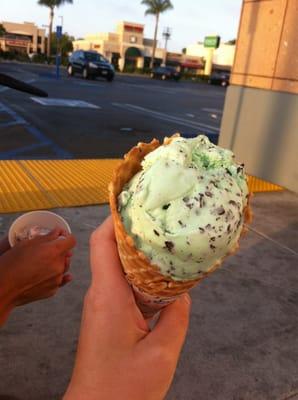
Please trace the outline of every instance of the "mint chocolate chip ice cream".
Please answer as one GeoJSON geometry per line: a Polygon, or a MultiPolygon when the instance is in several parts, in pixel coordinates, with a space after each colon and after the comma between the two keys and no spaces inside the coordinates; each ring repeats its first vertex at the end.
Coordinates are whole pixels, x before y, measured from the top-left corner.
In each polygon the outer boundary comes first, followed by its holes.
{"type": "Polygon", "coordinates": [[[201,135],[192,139],[175,137],[170,144],[161,146],[147,155],[142,162],[142,169],[126,184],[118,198],[119,211],[127,233],[133,238],[136,247],[145,254],[153,265],[157,266],[162,274],[178,281],[196,279],[202,276],[224,257],[236,248],[243,227],[244,211],[248,201],[248,189],[243,166],[236,163],[232,152],[221,148],[209,142],[207,137],[201,135]]]}

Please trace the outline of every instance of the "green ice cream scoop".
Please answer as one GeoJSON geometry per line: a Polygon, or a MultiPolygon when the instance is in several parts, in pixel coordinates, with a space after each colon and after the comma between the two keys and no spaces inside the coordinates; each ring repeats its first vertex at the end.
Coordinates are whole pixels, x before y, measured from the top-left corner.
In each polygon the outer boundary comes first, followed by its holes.
{"type": "Polygon", "coordinates": [[[236,247],[243,227],[244,211],[248,201],[248,189],[243,166],[236,163],[232,152],[221,148],[211,143],[206,136],[200,135],[196,138],[188,139],[178,137],[173,139],[170,144],[161,146],[147,155],[142,162],[142,170],[138,173],[126,184],[118,198],[119,211],[127,233],[131,235],[137,248],[147,256],[152,264],[157,266],[162,274],[176,280],[187,280],[199,278],[236,247]]]}

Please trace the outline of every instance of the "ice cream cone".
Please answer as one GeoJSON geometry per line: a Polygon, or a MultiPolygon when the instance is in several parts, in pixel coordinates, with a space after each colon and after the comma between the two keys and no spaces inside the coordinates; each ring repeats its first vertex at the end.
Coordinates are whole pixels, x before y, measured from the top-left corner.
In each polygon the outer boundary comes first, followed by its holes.
{"type": "MultiPolygon", "coordinates": [[[[154,139],[149,143],[140,143],[129,151],[114,172],[112,180],[109,186],[109,199],[114,225],[119,254],[126,278],[133,288],[138,305],[146,318],[153,315],[160,309],[164,307],[173,301],[180,295],[188,291],[221,265],[223,258],[217,262],[205,273],[197,279],[178,281],[171,278],[160,273],[158,267],[151,263],[145,254],[136,248],[133,239],[126,231],[121,219],[121,216],[118,209],[118,196],[121,192],[124,186],[135,174],[141,170],[141,162],[146,155],[161,145],[158,140],[154,139]]],[[[244,213],[246,222],[250,220],[251,216],[249,206],[247,206],[244,213]]],[[[179,136],[179,133],[169,138],[165,138],[163,145],[169,144],[173,138],[179,136]]],[[[229,254],[234,253],[238,247],[238,242],[234,248],[229,254]]]]}

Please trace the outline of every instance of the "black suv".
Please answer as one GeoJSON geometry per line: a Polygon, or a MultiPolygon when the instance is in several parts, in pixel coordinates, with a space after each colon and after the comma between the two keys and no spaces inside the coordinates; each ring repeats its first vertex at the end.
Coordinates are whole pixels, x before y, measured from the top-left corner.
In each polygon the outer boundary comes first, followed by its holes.
{"type": "Polygon", "coordinates": [[[210,84],[220,85],[223,87],[225,87],[229,85],[230,73],[228,72],[213,72],[208,80],[209,85],[210,84]]]}
{"type": "Polygon", "coordinates": [[[161,66],[153,69],[149,76],[152,78],[159,78],[163,80],[169,79],[173,79],[177,81],[181,78],[181,76],[179,72],[173,67],[169,66],[161,66]]]}
{"type": "Polygon", "coordinates": [[[94,51],[88,51],[78,50],[73,52],[69,59],[67,70],[69,76],[72,76],[76,73],[81,73],[84,79],[93,78],[100,76],[105,78],[109,81],[112,81],[114,79],[115,71],[113,65],[106,59],[100,54],[94,51]]]}

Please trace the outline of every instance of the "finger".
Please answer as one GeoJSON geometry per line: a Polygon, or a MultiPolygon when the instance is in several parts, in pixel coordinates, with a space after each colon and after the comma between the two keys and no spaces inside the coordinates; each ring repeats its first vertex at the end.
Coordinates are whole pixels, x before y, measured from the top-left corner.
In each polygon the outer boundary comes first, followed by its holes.
{"type": "Polygon", "coordinates": [[[62,236],[66,237],[70,235],[70,233],[66,230],[61,228],[59,229],[60,231],[60,236],[62,236]]]}
{"type": "Polygon", "coordinates": [[[92,278],[92,285],[99,287],[103,290],[106,289],[110,296],[115,296],[112,289],[117,290],[117,297],[119,298],[120,294],[127,296],[129,292],[131,296],[131,291],[125,279],[118,253],[113,226],[112,218],[108,217],[99,228],[95,231],[93,233],[90,240],[90,255],[92,278]]]}
{"type": "Polygon", "coordinates": [[[74,236],[74,235],[71,234],[66,237],[59,240],[52,241],[50,244],[56,251],[59,255],[63,255],[65,256],[76,244],[76,240],[74,236]]]}
{"type": "Polygon", "coordinates": [[[161,311],[160,317],[152,332],[145,339],[153,345],[159,345],[164,348],[167,348],[178,358],[181,349],[184,342],[189,322],[189,317],[191,305],[191,301],[188,294],[184,294],[161,311]]]}
{"type": "MultiPolygon", "coordinates": [[[[30,240],[30,243],[34,243],[35,244],[48,242],[56,240],[61,234],[61,229],[59,228],[55,228],[45,235],[39,235],[30,240]]],[[[29,240],[30,239],[26,240],[28,242],[29,240]]]]}
{"type": "Polygon", "coordinates": [[[10,249],[11,247],[8,240],[8,237],[6,237],[0,241],[0,255],[4,253],[10,249]]]}
{"type": "Polygon", "coordinates": [[[71,274],[67,274],[63,276],[60,286],[61,287],[65,286],[65,285],[73,280],[73,276],[71,274]]]}
{"type": "Polygon", "coordinates": [[[68,271],[70,267],[70,257],[66,257],[65,260],[65,266],[64,273],[68,271]]]}

